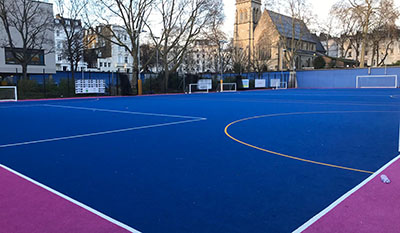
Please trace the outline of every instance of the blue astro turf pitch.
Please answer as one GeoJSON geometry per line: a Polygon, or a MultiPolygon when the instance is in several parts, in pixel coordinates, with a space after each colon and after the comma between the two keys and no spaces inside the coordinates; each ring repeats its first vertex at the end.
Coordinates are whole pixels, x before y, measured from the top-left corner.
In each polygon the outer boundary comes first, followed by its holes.
{"type": "Polygon", "coordinates": [[[0,163],[48,186],[142,232],[291,232],[308,220],[392,159],[397,156],[400,112],[400,91],[396,89],[386,90],[289,90],[132,97],[6,103],[0,103],[1,130],[0,139],[0,163]]]}

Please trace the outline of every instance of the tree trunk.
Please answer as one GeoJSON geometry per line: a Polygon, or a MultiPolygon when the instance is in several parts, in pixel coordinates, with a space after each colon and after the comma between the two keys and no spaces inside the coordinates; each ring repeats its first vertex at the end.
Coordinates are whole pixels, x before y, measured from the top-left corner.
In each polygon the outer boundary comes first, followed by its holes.
{"type": "Polygon", "coordinates": [[[72,59],[70,61],[70,65],[71,77],[73,81],[75,77],[75,70],[74,65],[72,59]]]}
{"type": "Polygon", "coordinates": [[[170,73],[168,68],[165,66],[164,71],[164,76],[165,84],[164,88],[165,88],[164,92],[167,93],[168,93],[168,89],[169,77],[169,73],[170,73]]]}
{"type": "Polygon", "coordinates": [[[23,79],[26,80],[28,79],[28,74],[27,69],[28,71],[27,64],[21,64],[22,68],[23,79]]]}

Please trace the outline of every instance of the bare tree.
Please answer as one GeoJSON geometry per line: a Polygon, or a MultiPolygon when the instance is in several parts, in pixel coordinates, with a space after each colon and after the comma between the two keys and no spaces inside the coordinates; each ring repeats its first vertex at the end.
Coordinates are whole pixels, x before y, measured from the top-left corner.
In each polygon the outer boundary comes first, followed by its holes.
{"type": "Polygon", "coordinates": [[[212,22],[215,22],[215,18],[222,17],[222,0],[161,0],[157,6],[159,16],[160,14],[162,31],[158,39],[157,32],[153,30],[152,25],[147,22],[147,27],[149,30],[154,42],[160,50],[160,54],[163,65],[165,93],[168,91],[168,80],[170,73],[176,72],[183,61],[187,50],[192,43],[199,37],[199,35],[209,27],[212,22]]]}
{"type": "MultiPolygon", "coordinates": [[[[337,28],[336,35],[336,42],[339,48],[339,54],[342,58],[346,58],[349,52],[353,47],[357,47],[359,36],[360,27],[358,23],[358,18],[356,14],[346,7],[346,2],[338,2],[333,5],[330,14],[331,18],[335,20],[336,30],[337,28]]],[[[358,61],[358,55],[357,58],[358,61]]]]}
{"type": "Polygon", "coordinates": [[[140,67],[139,66],[138,52],[139,36],[143,31],[144,26],[152,11],[155,0],[92,0],[91,10],[86,18],[90,28],[98,33],[98,36],[111,43],[123,47],[133,58],[132,68],[134,72],[133,86],[136,86],[140,67]],[[108,33],[105,35],[98,30],[96,30],[96,25],[100,24],[105,25],[107,28],[108,33]],[[94,14],[97,18],[93,21],[90,13],[94,14]],[[118,22],[118,24],[114,24],[113,22],[118,22]]]}
{"type": "Polygon", "coordinates": [[[250,65],[254,71],[258,73],[259,77],[261,77],[261,73],[266,71],[268,70],[268,66],[271,60],[272,56],[272,48],[273,44],[271,41],[269,36],[265,35],[258,40],[257,46],[254,49],[251,60],[250,61],[250,65]]]}
{"type": "MultiPolygon", "coordinates": [[[[367,51],[367,47],[371,46],[374,44],[373,40],[375,39],[375,47],[377,46],[376,41],[380,38],[379,35],[371,36],[374,32],[379,34],[384,26],[388,29],[388,25],[394,25],[399,15],[398,10],[395,8],[393,0],[342,0],[335,4],[332,10],[335,13],[336,17],[342,19],[341,22],[342,27],[347,25],[351,25],[351,30],[352,34],[344,36],[343,38],[353,40],[349,42],[355,50],[357,55],[356,58],[360,57],[360,67],[364,67],[366,62],[365,58],[367,51]],[[346,18],[346,21],[342,20],[346,18]]],[[[373,52],[375,57],[377,53],[373,52]]]]}
{"type": "Polygon", "coordinates": [[[384,65],[385,61],[389,54],[389,50],[390,51],[394,50],[393,46],[395,42],[400,36],[399,29],[395,26],[391,25],[387,25],[377,29],[373,30],[369,35],[369,39],[370,47],[372,51],[371,58],[371,64],[374,66],[380,66],[384,65]]]}
{"type": "Polygon", "coordinates": [[[372,19],[374,12],[377,8],[376,3],[377,5],[378,0],[348,0],[350,7],[355,13],[360,21],[359,23],[360,23],[362,30],[361,56],[360,59],[360,66],[362,69],[365,65],[365,57],[366,47],[368,43],[368,39],[367,37],[369,32],[372,19]]]}
{"type": "Polygon", "coordinates": [[[280,27],[280,46],[284,51],[284,58],[286,62],[288,69],[293,70],[297,67],[295,63],[298,53],[298,51],[302,49],[304,42],[306,38],[310,33],[306,25],[308,25],[315,17],[312,13],[311,7],[307,0],[281,0],[280,3],[281,9],[277,9],[280,11],[284,11],[289,17],[287,17],[281,14],[272,13],[272,17],[278,18],[278,23],[277,27],[280,27]]]}
{"type": "Polygon", "coordinates": [[[399,29],[397,28],[396,21],[400,17],[400,12],[396,8],[393,0],[381,0],[378,8],[376,12],[375,21],[373,25],[373,29],[369,35],[369,46],[370,44],[372,49],[371,64],[374,65],[379,66],[383,65],[386,59],[389,54],[389,51],[393,49],[394,42],[398,39],[399,35],[399,29]]]}
{"type": "Polygon", "coordinates": [[[84,32],[81,20],[80,19],[85,12],[89,0],[57,0],[56,5],[58,9],[58,14],[56,18],[57,22],[55,27],[59,26],[65,36],[65,40],[63,42],[62,49],[61,53],[62,57],[69,61],[71,76],[73,79],[78,67],[79,62],[82,61],[84,49],[83,39],[84,35],[84,32]]]}
{"type": "Polygon", "coordinates": [[[53,13],[52,8],[45,3],[41,3],[37,1],[27,0],[0,0],[0,24],[3,28],[0,27],[0,32],[4,31],[6,36],[5,40],[1,42],[1,46],[6,48],[6,53],[11,53],[13,59],[13,63],[21,65],[24,79],[28,79],[28,66],[33,63],[37,64],[40,60],[44,59],[45,55],[53,52],[54,37],[53,30],[53,13]]]}
{"type": "Polygon", "coordinates": [[[248,67],[248,56],[246,52],[241,48],[237,48],[237,47],[232,45],[231,49],[232,59],[232,68],[235,73],[239,73],[241,75],[245,68],[248,67]]]}

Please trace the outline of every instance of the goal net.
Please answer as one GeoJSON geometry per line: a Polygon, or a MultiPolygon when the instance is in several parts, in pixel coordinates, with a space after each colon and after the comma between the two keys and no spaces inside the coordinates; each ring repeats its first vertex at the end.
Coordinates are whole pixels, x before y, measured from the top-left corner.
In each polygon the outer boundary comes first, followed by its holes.
{"type": "Polygon", "coordinates": [[[208,93],[212,88],[212,80],[210,79],[199,79],[197,83],[189,84],[189,94],[196,93],[208,93]]]}
{"type": "Polygon", "coordinates": [[[280,82],[280,84],[275,88],[278,89],[287,89],[288,87],[288,83],[286,82],[280,82]]]}
{"type": "Polygon", "coordinates": [[[0,102],[9,101],[17,101],[17,88],[14,86],[0,86],[0,102]]]}
{"type": "Polygon", "coordinates": [[[205,85],[199,84],[195,83],[197,84],[189,84],[189,94],[198,93],[209,93],[209,89],[210,90],[208,86],[207,87],[203,86],[205,85]]]}
{"type": "Polygon", "coordinates": [[[216,92],[236,92],[237,90],[237,84],[235,83],[219,83],[216,90],[218,91],[216,92]]]}
{"type": "Polygon", "coordinates": [[[288,87],[288,83],[284,81],[281,81],[281,79],[271,79],[270,82],[270,87],[277,89],[287,89],[288,87]]]}
{"type": "Polygon", "coordinates": [[[370,75],[366,76],[357,76],[356,79],[356,88],[397,88],[398,86],[398,82],[397,75],[370,75]]]}

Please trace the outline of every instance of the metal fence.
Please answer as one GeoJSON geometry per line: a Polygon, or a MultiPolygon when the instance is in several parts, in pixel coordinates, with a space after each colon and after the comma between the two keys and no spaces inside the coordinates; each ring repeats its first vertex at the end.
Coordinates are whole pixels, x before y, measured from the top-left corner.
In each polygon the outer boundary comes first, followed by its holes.
{"type": "MultiPolygon", "coordinates": [[[[7,86],[17,86],[19,99],[63,98],[79,97],[86,96],[109,96],[134,95],[138,94],[137,85],[132,78],[132,74],[128,74],[116,72],[112,73],[98,72],[76,72],[73,79],[70,72],[58,72],[55,74],[29,75],[29,79],[24,79],[19,75],[0,76],[0,85],[7,86]],[[103,79],[106,86],[104,94],[75,94],[75,80],[79,79],[103,79]]],[[[212,79],[213,85],[213,89],[217,87],[221,76],[218,74],[187,74],[183,75],[175,73],[169,75],[168,82],[168,89],[166,89],[165,75],[161,74],[142,74],[141,78],[142,80],[143,94],[178,93],[183,93],[188,91],[189,84],[196,83],[200,79],[212,79]]],[[[242,89],[242,79],[249,79],[249,89],[255,89],[254,79],[266,79],[266,88],[270,87],[271,79],[280,79],[282,83],[289,80],[289,72],[270,72],[268,73],[225,74],[223,76],[224,82],[230,83],[234,82],[237,83],[238,89],[242,89]]]]}

